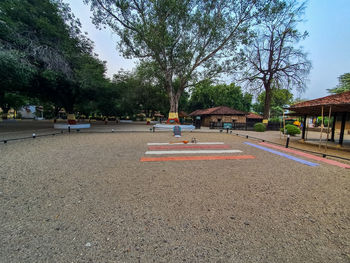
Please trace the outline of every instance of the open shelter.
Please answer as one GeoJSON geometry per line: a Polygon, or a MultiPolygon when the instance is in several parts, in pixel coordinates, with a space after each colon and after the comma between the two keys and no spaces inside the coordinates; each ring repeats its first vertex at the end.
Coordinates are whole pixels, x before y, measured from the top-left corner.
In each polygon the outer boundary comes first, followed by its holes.
{"type": "Polygon", "coordinates": [[[345,130],[350,130],[350,91],[328,96],[312,100],[301,102],[293,105],[289,107],[289,110],[293,112],[289,115],[298,116],[304,116],[303,122],[302,139],[305,139],[306,121],[307,117],[318,116],[329,116],[329,120],[332,116],[334,121],[333,121],[331,129],[331,136],[330,140],[335,142],[335,130],[338,129],[340,130],[338,143],[341,147],[343,144],[345,130]]]}

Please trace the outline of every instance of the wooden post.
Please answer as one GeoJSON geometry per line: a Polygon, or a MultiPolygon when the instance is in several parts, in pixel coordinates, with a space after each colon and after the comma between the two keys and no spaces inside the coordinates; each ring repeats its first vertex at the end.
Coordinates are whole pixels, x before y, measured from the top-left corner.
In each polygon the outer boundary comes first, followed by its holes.
{"type": "Polygon", "coordinates": [[[331,141],[334,142],[335,140],[334,138],[335,134],[336,120],[337,115],[335,112],[333,116],[332,130],[331,141]]]}
{"type": "Polygon", "coordinates": [[[343,112],[342,117],[341,127],[339,141],[339,145],[342,146],[343,142],[344,134],[346,119],[346,117],[347,113],[345,112],[343,112]]]}
{"type": "Polygon", "coordinates": [[[322,139],[323,126],[324,120],[324,106],[322,106],[321,116],[322,114],[321,118],[322,122],[321,123],[321,128],[320,137],[319,148],[320,150],[322,139]]]}
{"type": "Polygon", "coordinates": [[[330,105],[329,112],[327,130],[327,138],[325,148],[325,152],[327,152],[327,147],[329,136],[329,131],[330,121],[332,108],[330,105]]]}
{"type": "Polygon", "coordinates": [[[280,141],[281,139],[281,134],[282,130],[281,132],[282,126],[282,120],[281,118],[279,123],[280,125],[280,130],[279,128],[280,132],[279,135],[280,133],[280,141]]]}
{"type": "Polygon", "coordinates": [[[283,133],[285,138],[286,129],[285,131],[285,114],[283,110],[283,133]]]}
{"type": "Polygon", "coordinates": [[[303,127],[302,132],[302,140],[305,140],[305,136],[306,126],[307,115],[304,115],[303,127]]]}

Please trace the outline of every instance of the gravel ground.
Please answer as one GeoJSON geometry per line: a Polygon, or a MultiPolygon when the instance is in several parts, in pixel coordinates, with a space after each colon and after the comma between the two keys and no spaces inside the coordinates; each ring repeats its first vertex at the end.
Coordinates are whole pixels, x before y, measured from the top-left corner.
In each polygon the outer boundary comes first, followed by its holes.
{"type": "Polygon", "coordinates": [[[147,142],[164,142],[175,141],[170,133],[126,133],[92,134],[74,133],[14,142],[0,145],[0,262],[350,262],[350,205],[349,200],[350,178],[349,170],[323,164],[317,167],[309,167],[244,144],[245,139],[227,134],[213,133],[185,133],[181,140],[195,138],[199,141],[223,141],[246,154],[257,156],[252,160],[231,160],[143,163],[139,161],[147,149],[147,142]]]}

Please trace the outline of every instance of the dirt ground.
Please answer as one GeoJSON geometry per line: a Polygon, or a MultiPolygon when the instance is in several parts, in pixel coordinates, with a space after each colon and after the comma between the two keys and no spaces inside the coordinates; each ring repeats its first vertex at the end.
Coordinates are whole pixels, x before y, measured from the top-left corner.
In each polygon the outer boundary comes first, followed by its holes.
{"type": "Polygon", "coordinates": [[[175,140],[168,132],[140,133],[73,133],[27,140],[15,141],[0,145],[0,262],[350,262],[350,170],[325,164],[315,167],[307,166],[244,144],[247,139],[224,133],[184,133],[181,140],[195,138],[200,142],[221,141],[229,144],[232,149],[242,150],[242,154],[254,155],[256,159],[246,160],[186,161],[145,163],[139,161],[145,154],[148,142],[171,142],[175,140]]]}

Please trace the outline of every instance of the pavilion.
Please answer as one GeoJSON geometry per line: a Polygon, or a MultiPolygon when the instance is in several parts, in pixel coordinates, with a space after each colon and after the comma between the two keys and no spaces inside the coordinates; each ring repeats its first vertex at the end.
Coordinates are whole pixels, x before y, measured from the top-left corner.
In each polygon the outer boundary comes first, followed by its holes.
{"type": "Polygon", "coordinates": [[[306,121],[307,117],[324,116],[333,117],[334,119],[331,129],[331,136],[330,140],[335,143],[335,134],[336,124],[340,129],[339,141],[338,142],[339,146],[343,145],[344,136],[344,132],[346,129],[350,130],[350,91],[337,94],[328,96],[312,100],[302,102],[292,105],[288,109],[293,112],[288,115],[299,116],[304,116],[303,122],[302,139],[305,140],[306,121]]]}

